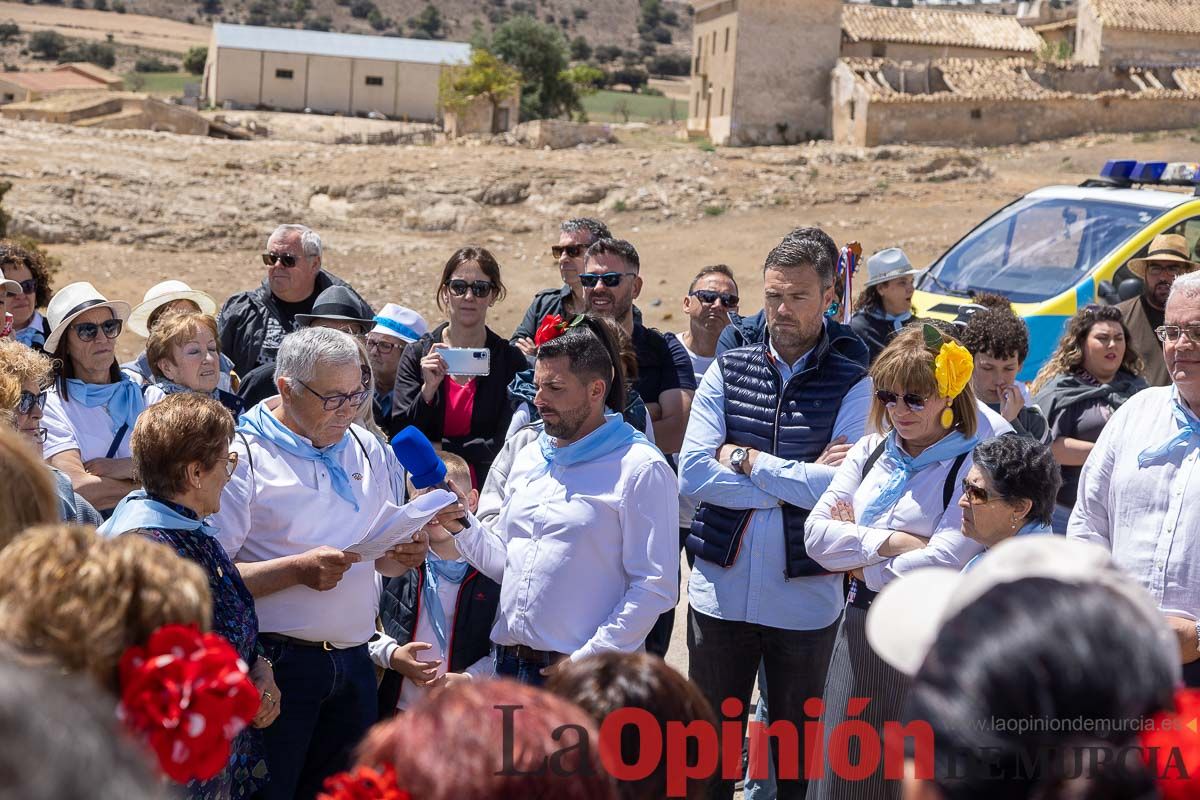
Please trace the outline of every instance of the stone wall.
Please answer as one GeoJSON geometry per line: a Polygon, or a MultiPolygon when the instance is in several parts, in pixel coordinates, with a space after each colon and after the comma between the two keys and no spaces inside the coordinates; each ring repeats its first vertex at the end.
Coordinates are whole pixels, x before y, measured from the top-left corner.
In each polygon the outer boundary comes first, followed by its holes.
{"type": "Polygon", "coordinates": [[[547,148],[554,149],[563,149],[589,143],[606,143],[614,140],[610,129],[606,125],[592,124],[582,124],[561,120],[542,119],[519,124],[513,130],[514,137],[522,144],[537,149],[547,148]]]}
{"type": "Polygon", "coordinates": [[[1119,30],[1107,28],[1102,33],[1101,64],[1111,64],[1121,62],[1146,63],[1200,62],[1200,36],[1192,34],[1119,30]]]}
{"type": "Polygon", "coordinates": [[[693,19],[692,77],[689,96],[688,130],[706,132],[715,143],[724,144],[728,141],[731,124],[739,40],[737,5],[728,0],[700,8],[693,19]]]}

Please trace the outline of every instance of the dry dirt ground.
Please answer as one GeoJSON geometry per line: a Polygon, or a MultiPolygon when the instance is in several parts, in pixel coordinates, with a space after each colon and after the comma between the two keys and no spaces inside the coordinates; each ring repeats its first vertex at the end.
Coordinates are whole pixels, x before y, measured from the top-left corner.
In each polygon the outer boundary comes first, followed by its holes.
{"type": "Polygon", "coordinates": [[[15,21],[23,31],[56,30],[65,36],[73,38],[104,41],[111,35],[112,41],[133,46],[182,54],[195,45],[207,46],[210,38],[210,27],[138,14],[123,14],[40,4],[34,5],[12,2],[0,2],[0,22],[15,21]]]}

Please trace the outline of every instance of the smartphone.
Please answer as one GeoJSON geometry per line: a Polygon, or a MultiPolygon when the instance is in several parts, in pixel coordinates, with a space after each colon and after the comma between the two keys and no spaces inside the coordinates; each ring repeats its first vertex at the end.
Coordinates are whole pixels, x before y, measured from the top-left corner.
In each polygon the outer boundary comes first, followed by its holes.
{"type": "Polygon", "coordinates": [[[453,375],[470,376],[486,376],[490,374],[490,351],[485,348],[444,348],[437,351],[442,357],[446,363],[448,373],[453,375]]]}

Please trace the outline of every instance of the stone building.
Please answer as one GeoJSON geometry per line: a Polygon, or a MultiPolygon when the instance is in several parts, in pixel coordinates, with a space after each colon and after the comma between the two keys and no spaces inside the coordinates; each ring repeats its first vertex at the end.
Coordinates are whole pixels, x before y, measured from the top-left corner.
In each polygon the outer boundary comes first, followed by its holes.
{"type": "Polygon", "coordinates": [[[908,8],[848,5],[843,11],[841,57],[871,57],[918,61],[940,58],[1005,58],[1034,56],[1042,46],[1041,38],[1030,29],[1022,26],[1016,17],[929,8],[908,8]]]}
{"type": "Polygon", "coordinates": [[[90,63],[65,63],[45,71],[15,72],[0,72],[0,105],[38,101],[44,98],[64,93],[70,93],[120,90],[123,86],[122,79],[118,75],[90,63]]]}
{"type": "Polygon", "coordinates": [[[1080,63],[1096,65],[1150,63],[1165,64],[1200,63],[1200,0],[1079,0],[1075,54],[1080,63]]]}
{"type": "Polygon", "coordinates": [[[747,145],[792,142],[829,136],[830,125],[829,75],[840,53],[842,0],[696,0],[693,4],[693,57],[687,129],[707,134],[715,144],[747,145]],[[796,34],[803,31],[803,42],[796,34]]]}
{"type": "Polygon", "coordinates": [[[468,63],[471,45],[462,43],[222,24],[214,24],[205,70],[203,94],[212,105],[347,114],[377,113],[393,119],[434,122],[439,116],[439,79],[444,66],[468,63]]]}

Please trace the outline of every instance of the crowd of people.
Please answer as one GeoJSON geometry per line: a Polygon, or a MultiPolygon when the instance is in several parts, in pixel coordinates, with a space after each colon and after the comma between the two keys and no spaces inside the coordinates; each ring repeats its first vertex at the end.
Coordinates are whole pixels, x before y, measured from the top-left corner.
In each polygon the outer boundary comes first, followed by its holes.
{"type": "Polygon", "coordinates": [[[566,219],[549,251],[562,281],[537,293],[509,338],[488,317],[508,295],[497,258],[484,247],[462,246],[445,260],[432,295],[445,320],[431,324],[397,296],[369,302],[324,267],[321,236],[304,225],[281,225],[267,237],[262,284],[223,303],[177,279],[151,286],[136,307],[83,280],[55,287],[39,249],[0,239],[0,535],[0,728],[11,728],[0,769],[28,783],[13,796],[57,798],[628,798],[753,798],[1188,798],[1187,778],[1140,757],[1065,775],[1063,748],[1181,748],[1163,721],[1200,709],[1200,536],[1200,521],[1186,499],[1200,488],[1200,268],[1183,235],[1164,234],[1128,264],[1145,291],[1119,306],[1084,305],[1066,324],[1057,348],[1029,386],[1019,379],[1030,351],[1030,330],[1003,296],[975,296],[954,322],[919,318],[912,303],[917,270],[899,247],[869,256],[862,293],[845,297],[843,253],[819,227],[793,229],[762,259],[762,310],[747,316],[733,268],[698,264],[681,304],[683,331],[649,328],[636,304],[652,266],[598,219],[566,219]],[[879,738],[902,722],[928,726],[934,750],[910,746],[899,770],[879,738]],[[666,665],[686,559],[687,676],[666,665]],[[70,758],[96,773],[87,783],[49,768],[70,758]],[[120,364],[117,347],[130,332],[145,342],[136,359],[120,364]],[[1054,728],[996,723],[1032,719],[1067,721],[1054,728]],[[48,693],[80,702],[30,703],[48,693]]]}

